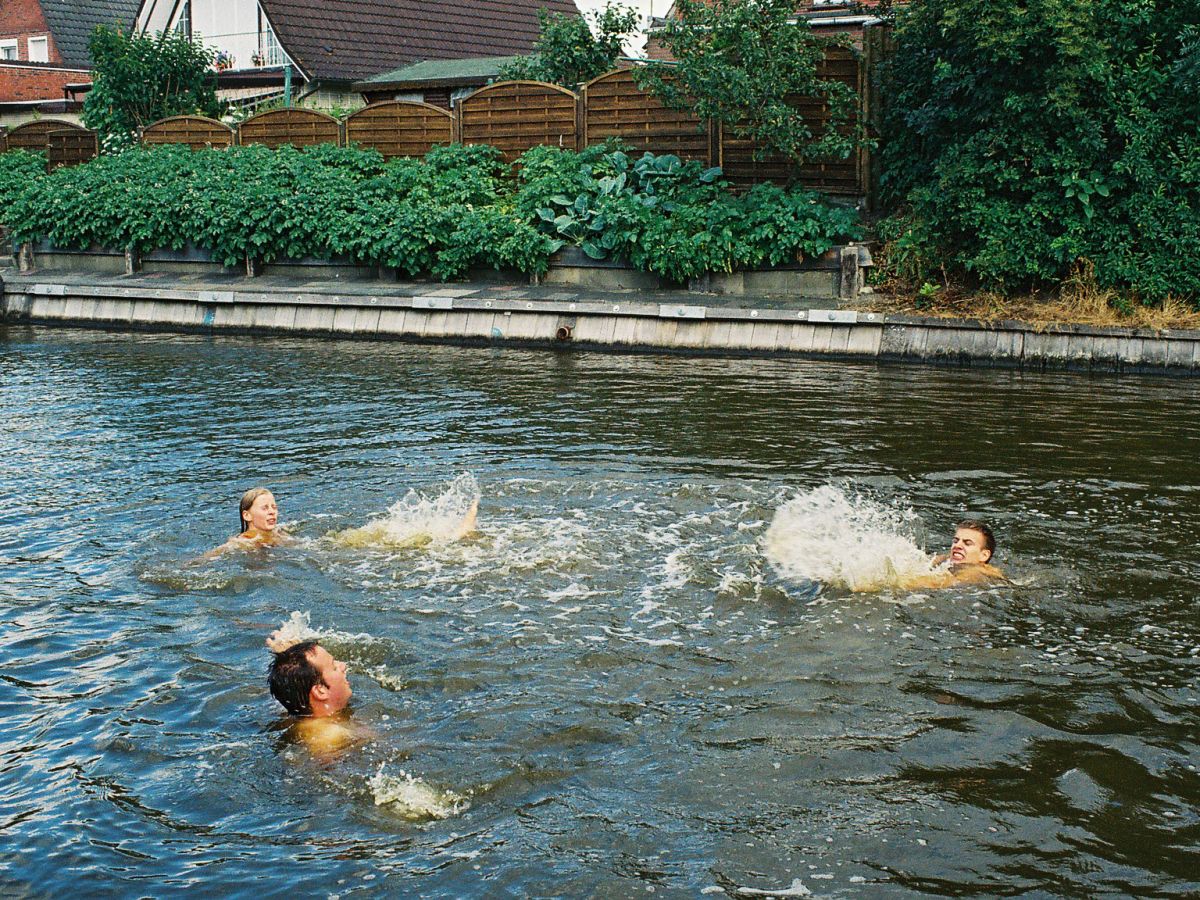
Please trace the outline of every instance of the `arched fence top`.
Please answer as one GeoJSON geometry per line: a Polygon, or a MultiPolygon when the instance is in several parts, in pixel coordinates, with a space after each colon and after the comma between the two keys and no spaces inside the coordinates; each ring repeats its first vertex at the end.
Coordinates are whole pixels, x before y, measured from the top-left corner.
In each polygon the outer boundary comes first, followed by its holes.
{"type": "Polygon", "coordinates": [[[283,109],[269,110],[257,113],[241,122],[240,127],[256,124],[264,124],[285,121],[330,123],[335,125],[339,124],[339,120],[328,113],[303,107],[293,107],[283,109]]]}
{"type": "Polygon", "coordinates": [[[233,127],[213,118],[200,115],[178,115],[160,119],[145,127],[143,131],[157,130],[170,124],[202,124],[211,128],[227,131],[232,135],[235,131],[233,127]]]}
{"type": "Polygon", "coordinates": [[[20,149],[44,152],[49,150],[49,135],[53,132],[85,132],[89,130],[75,123],[64,120],[52,119],[41,119],[16,126],[7,132],[7,149],[20,149]]]}
{"type": "Polygon", "coordinates": [[[337,119],[324,112],[304,108],[294,107],[284,109],[261,112],[243,121],[238,128],[239,143],[244,144],[257,144],[275,148],[287,144],[299,147],[327,143],[336,145],[341,143],[342,123],[337,119]]]}
{"type": "Polygon", "coordinates": [[[632,68],[610,70],[584,83],[580,88],[579,94],[586,95],[587,91],[593,86],[610,80],[628,80],[636,85],[633,74],[632,68]],[[617,76],[626,76],[619,79],[617,76]]]}
{"type": "Polygon", "coordinates": [[[140,142],[151,145],[176,144],[189,146],[193,149],[201,149],[211,147],[229,147],[235,142],[235,129],[215,119],[197,115],[180,115],[161,119],[142,129],[140,142]]]}
{"type": "Polygon", "coordinates": [[[384,101],[372,104],[347,116],[344,123],[345,144],[376,150],[386,158],[423,156],[436,146],[452,143],[454,138],[454,117],[449,111],[421,101],[384,101]]]}
{"type": "Polygon", "coordinates": [[[578,94],[562,86],[546,82],[531,80],[506,80],[492,83],[484,86],[459,100],[460,105],[466,104],[475,99],[487,94],[507,91],[511,92],[514,87],[525,87],[540,88],[546,93],[559,93],[571,98],[577,102],[579,98],[578,94]]]}
{"type": "Polygon", "coordinates": [[[453,114],[448,110],[423,101],[409,100],[387,100],[373,103],[351,113],[345,117],[346,125],[360,118],[371,118],[385,112],[409,109],[444,117],[449,121],[453,119],[453,114]]]}

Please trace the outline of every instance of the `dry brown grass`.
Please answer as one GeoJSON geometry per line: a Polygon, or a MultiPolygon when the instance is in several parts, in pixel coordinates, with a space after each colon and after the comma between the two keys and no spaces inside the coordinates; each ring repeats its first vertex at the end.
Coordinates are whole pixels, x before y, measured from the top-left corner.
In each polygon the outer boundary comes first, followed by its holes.
{"type": "Polygon", "coordinates": [[[1060,325],[1079,324],[1100,327],[1142,328],[1156,330],[1179,329],[1200,329],[1200,310],[1182,301],[1171,298],[1155,306],[1148,306],[1122,298],[1118,292],[1099,287],[1089,266],[1082,266],[1053,295],[1035,294],[1007,298],[991,292],[970,293],[944,288],[931,298],[903,292],[861,297],[857,305],[870,311],[949,318],[967,318],[990,322],[1009,320],[1024,322],[1040,330],[1060,325]]]}

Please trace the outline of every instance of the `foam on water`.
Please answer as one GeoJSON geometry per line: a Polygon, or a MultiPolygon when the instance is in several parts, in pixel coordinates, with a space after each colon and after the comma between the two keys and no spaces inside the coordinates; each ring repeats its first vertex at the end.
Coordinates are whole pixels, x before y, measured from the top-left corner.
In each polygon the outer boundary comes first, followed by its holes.
{"type": "Polygon", "coordinates": [[[915,515],[911,510],[895,508],[879,501],[830,484],[801,494],[783,504],[777,511],[763,539],[764,554],[780,575],[788,579],[820,583],[859,592],[877,591],[890,587],[901,587],[913,578],[930,575],[935,572],[930,559],[917,543],[911,531],[915,515]]]}
{"type": "Polygon", "coordinates": [[[376,640],[373,636],[365,633],[354,634],[324,629],[314,629],[311,625],[310,612],[292,611],[287,619],[283,622],[277,632],[278,637],[290,645],[309,640],[315,640],[341,644],[353,644],[370,643],[376,640]]]}
{"type": "Polygon", "coordinates": [[[461,813],[469,808],[469,800],[448,790],[433,787],[421,779],[399,769],[396,775],[386,773],[382,764],[379,771],[367,781],[376,806],[387,805],[392,811],[409,820],[444,819],[461,813]]]}
{"type": "Polygon", "coordinates": [[[455,478],[442,492],[431,496],[412,489],[382,516],[368,521],[365,525],[329,534],[329,538],[338,545],[357,548],[372,547],[399,549],[449,543],[464,536],[464,523],[481,496],[474,474],[465,473],[455,478]]]}

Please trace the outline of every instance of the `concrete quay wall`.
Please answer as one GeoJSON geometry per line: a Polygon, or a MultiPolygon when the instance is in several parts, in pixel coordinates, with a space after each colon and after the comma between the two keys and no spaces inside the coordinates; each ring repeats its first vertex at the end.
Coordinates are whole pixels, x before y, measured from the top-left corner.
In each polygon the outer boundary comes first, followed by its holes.
{"type": "Polygon", "coordinates": [[[481,344],[512,344],[694,354],[773,356],[833,356],[858,359],[1056,369],[1200,374],[1200,331],[1160,331],[1070,326],[1042,329],[1015,322],[992,323],[889,315],[841,309],[795,309],[653,301],[648,293],[575,300],[515,299],[477,289],[431,285],[426,293],[383,293],[383,285],[347,290],[345,285],[265,289],[258,285],[225,289],[129,284],[41,274],[3,274],[0,307],[5,322],[118,329],[218,333],[300,334],[327,337],[481,344]]]}

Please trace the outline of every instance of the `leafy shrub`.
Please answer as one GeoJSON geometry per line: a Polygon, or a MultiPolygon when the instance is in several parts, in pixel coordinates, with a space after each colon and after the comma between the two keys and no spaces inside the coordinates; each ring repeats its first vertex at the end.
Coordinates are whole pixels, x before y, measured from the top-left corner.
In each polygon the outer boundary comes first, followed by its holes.
{"type": "Polygon", "coordinates": [[[250,146],[194,152],[184,147],[138,148],[42,176],[40,156],[0,155],[0,207],[17,240],[49,239],[60,247],[108,246],[143,251],[196,245],[231,267],[249,257],[264,262],[287,258],[339,256],[396,267],[410,276],[460,277],[477,265],[544,274],[552,254],[565,244],[576,244],[592,257],[623,256],[636,266],[680,282],[705,272],[785,262],[825,252],[837,238],[858,236],[854,211],[827,205],[816,194],[761,185],[741,196],[731,193],[720,172],[670,155],[633,157],[609,144],[579,153],[540,146],[520,158],[516,179],[493,147],[454,145],[433,150],[425,158],[386,161],[375,151],[321,146],[303,149],[250,146]]]}
{"type": "Polygon", "coordinates": [[[549,14],[543,9],[538,10],[540,33],[531,55],[516,57],[499,70],[500,79],[544,81],[572,89],[614,68],[623,53],[622,41],[637,30],[640,15],[634,7],[606,4],[603,8],[583,15],[549,14]]]}
{"type": "Polygon", "coordinates": [[[1023,4],[980,4],[965,0],[922,0],[902,8],[897,17],[896,54],[884,73],[887,110],[882,168],[887,195],[898,212],[882,231],[893,238],[888,255],[892,269],[918,285],[939,270],[1005,292],[1061,282],[1081,260],[1091,260],[1099,286],[1127,291],[1149,303],[1173,295],[1200,301],[1200,258],[1193,252],[1200,238],[1200,47],[1197,37],[1200,0],[1099,0],[1086,4],[1060,0],[1023,4]]]}
{"type": "Polygon", "coordinates": [[[181,33],[169,31],[154,37],[142,34],[127,35],[118,27],[97,26],[89,37],[88,48],[93,64],[93,84],[84,101],[82,118],[86,126],[97,131],[103,150],[117,150],[133,145],[137,128],[172,115],[198,113],[215,117],[221,110],[215,93],[216,78],[211,69],[215,59],[215,51],[181,33]]]}
{"type": "Polygon", "coordinates": [[[45,153],[34,153],[23,150],[13,150],[0,154],[0,226],[7,225],[11,214],[11,206],[20,194],[34,183],[45,177],[47,161],[45,153]]]}
{"type": "Polygon", "coordinates": [[[681,282],[704,273],[793,262],[828,251],[837,239],[859,237],[855,211],[827,204],[815,193],[760,184],[741,197],[731,192],[719,169],[670,155],[655,156],[648,153],[635,160],[621,150],[594,147],[580,153],[543,147],[524,155],[516,206],[521,213],[535,212],[544,231],[598,259],[623,255],[636,267],[681,282]]]}
{"type": "Polygon", "coordinates": [[[696,117],[721,122],[731,134],[755,141],[759,159],[771,151],[799,160],[818,158],[844,159],[867,141],[860,119],[860,99],[854,88],[838,79],[824,76],[821,67],[828,51],[835,47],[851,48],[848,36],[814,33],[807,18],[797,15],[797,0],[676,0],[673,14],[655,34],[655,39],[670,52],[671,62],[653,61],[633,69],[637,84],[654,92],[670,108],[691,111],[696,117]],[[819,99],[826,107],[828,118],[817,123],[794,102],[795,98],[819,99]]]}

